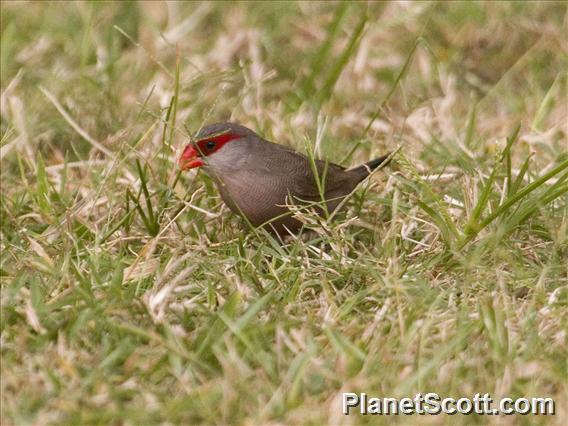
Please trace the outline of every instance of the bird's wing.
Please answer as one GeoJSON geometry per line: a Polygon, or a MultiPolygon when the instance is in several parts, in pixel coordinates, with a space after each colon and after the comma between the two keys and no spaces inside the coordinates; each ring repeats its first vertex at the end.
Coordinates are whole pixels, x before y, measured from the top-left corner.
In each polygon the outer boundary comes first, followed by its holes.
{"type": "MultiPolygon", "coordinates": [[[[261,164],[255,165],[262,168],[264,172],[279,180],[282,185],[286,186],[286,190],[292,195],[297,198],[310,201],[319,200],[320,195],[310,160],[304,155],[295,151],[291,148],[278,144],[270,143],[262,145],[259,149],[267,152],[260,152],[262,160],[261,164]]],[[[325,181],[323,189],[327,199],[331,193],[333,197],[345,187],[345,193],[350,192],[353,188],[350,174],[345,172],[344,168],[333,163],[320,160],[316,160],[317,176],[321,183],[325,181]]],[[[254,157],[258,159],[259,155],[254,157]]]]}

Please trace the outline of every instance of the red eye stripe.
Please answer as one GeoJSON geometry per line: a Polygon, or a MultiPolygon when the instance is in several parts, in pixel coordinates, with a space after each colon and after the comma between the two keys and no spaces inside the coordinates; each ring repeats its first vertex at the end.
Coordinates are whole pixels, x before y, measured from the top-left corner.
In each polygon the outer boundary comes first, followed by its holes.
{"type": "Polygon", "coordinates": [[[202,156],[207,156],[215,152],[220,149],[223,145],[232,140],[239,138],[239,136],[235,134],[231,133],[227,133],[201,140],[196,143],[199,151],[202,156]],[[207,146],[212,144],[210,143],[213,142],[215,146],[207,146]]]}

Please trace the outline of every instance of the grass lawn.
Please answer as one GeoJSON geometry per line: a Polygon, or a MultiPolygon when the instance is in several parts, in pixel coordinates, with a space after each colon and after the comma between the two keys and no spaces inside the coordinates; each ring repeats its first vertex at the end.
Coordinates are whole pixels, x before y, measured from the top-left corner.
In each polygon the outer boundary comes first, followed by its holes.
{"type": "Polygon", "coordinates": [[[568,47],[567,2],[307,3],[2,2],[1,7],[1,204],[1,425],[158,424],[564,424],[568,416],[568,47]],[[326,222],[299,212],[311,232],[282,244],[263,231],[252,232],[222,204],[213,182],[201,170],[180,174],[176,161],[190,136],[207,123],[238,121],[269,139],[349,167],[398,149],[392,165],[375,173],[351,197],[345,215],[326,222]],[[489,392],[492,398],[552,397],[557,405],[555,416],[343,416],[340,409],[343,391],[399,398],[430,392],[455,399],[489,392]]]}

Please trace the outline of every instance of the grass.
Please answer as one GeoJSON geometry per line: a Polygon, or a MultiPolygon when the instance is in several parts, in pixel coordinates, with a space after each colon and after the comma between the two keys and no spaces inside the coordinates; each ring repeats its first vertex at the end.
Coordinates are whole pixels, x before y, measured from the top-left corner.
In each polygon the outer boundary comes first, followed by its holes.
{"type": "Polygon", "coordinates": [[[82,3],[4,2],[1,6],[1,333],[1,424],[299,424],[451,423],[562,424],[567,415],[568,209],[567,3],[494,2],[404,3],[82,3]],[[382,169],[352,195],[346,216],[325,222],[303,215],[312,236],[281,244],[262,231],[248,232],[244,223],[225,209],[212,182],[203,172],[179,174],[175,161],[189,136],[207,122],[237,120],[273,140],[351,166],[398,148],[392,167],[382,169]],[[553,397],[557,415],[494,417],[471,416],[394,418],[341,415],[341,392],[363,392],[377,396],[404,397],[427,391],[457,398],[487,392],[494,397],[553,397]]]}

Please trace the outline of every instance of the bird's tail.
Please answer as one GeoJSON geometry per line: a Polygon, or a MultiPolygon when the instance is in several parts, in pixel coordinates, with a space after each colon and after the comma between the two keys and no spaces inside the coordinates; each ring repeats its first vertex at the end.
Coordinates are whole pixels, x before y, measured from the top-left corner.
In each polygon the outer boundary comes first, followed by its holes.
{"type": "Polygon", "coordinates": [[[390,163],[390,158],[388,157],[392,154],[390,153],[372,160],[362,165],[368,167],[371,171],[375,169],[382,164],[387,160],[387,158],[390,163]]]}
{"type": "Polygon", "coordinates": [[[385,155],[372,160],[359,166],[357,166],[347,170],[357,176],[361,180],[368,176],[371,172],[382,164],[387,160],[390,162],[390,158],[391,152],[385,155]]]}

